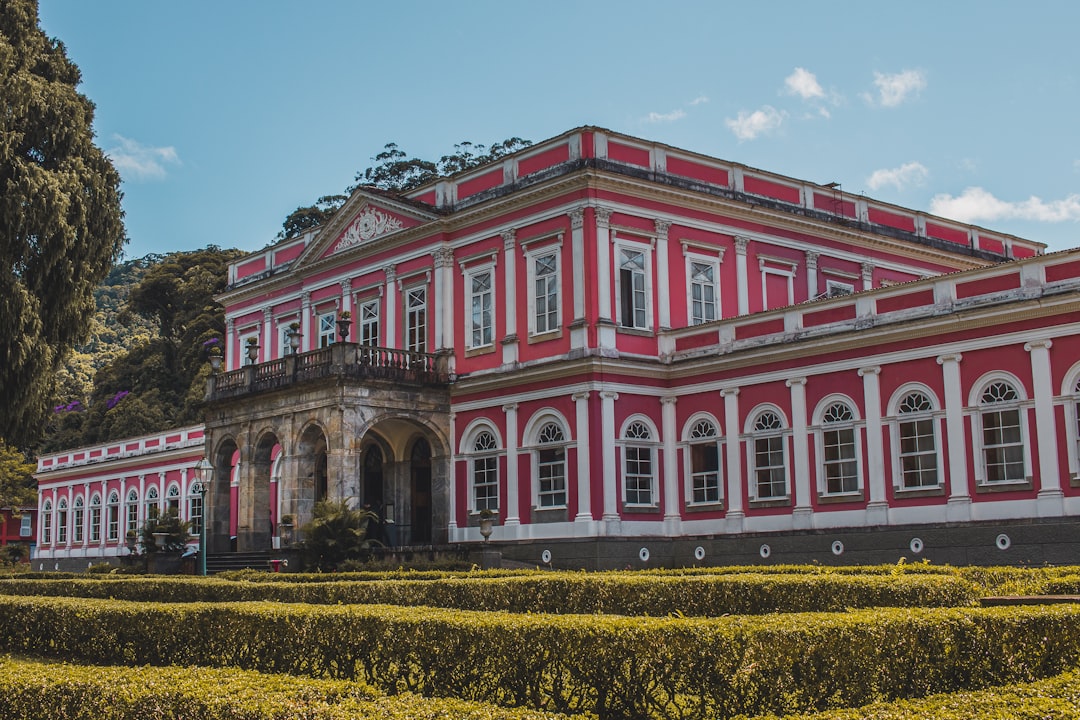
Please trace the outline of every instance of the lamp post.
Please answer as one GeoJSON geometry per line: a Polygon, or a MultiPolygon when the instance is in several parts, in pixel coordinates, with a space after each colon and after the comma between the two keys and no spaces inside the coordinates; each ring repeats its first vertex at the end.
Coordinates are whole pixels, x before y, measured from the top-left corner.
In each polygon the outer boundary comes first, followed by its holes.
{"type": "Polygon", "coordinates": [[[204,456],[195,467],[199,478],[197,491],[201,496],[200,540],[199,549],[199,566],[201,576],[207,576],[206,562],[207,554],[207,526],[209,518],[206,500],[208,491],[213,481],[214,467],[204,456]]]}

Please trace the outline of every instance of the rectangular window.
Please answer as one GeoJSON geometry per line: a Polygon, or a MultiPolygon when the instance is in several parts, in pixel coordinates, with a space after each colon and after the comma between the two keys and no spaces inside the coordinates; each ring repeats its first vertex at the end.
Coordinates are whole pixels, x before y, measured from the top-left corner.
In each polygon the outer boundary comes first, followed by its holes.
{"type": "Polygon", "coordinates": [[[561,507],[566,506],[565,452],[565,448],[546,448],[538,451],[538,478],[539,482],[538,503],[540,508],[561,507]]]}
{"type": "Polygon", "coordinates": [[[648,329],[646,263],[644,252],[624,249],[620,251],[619,280],[620,304],[621,315],[620,320],[622,326],[639,329],[648,329]]]}
{"type": "Polygon", "coordinates": [[[467,276],[470,298],[471,313],[469,319],[469,348],[476,348],[489,346],[493,344],[493,282],[494,273],[491,269],[475,272],[467,276]]]}
{"type": "Polygon", "coordinates": [[[380,346],[379,299],[362,302],[359,309],[359,329],[358,342],[363,345],[374,347],[380,346]]]}
{"type": "Polygon", "coordinates": [[[101,539],[101,509],[100,504],[91,506],[90,515],[90,531],[89,535],[91,543],[98,543],[101,539]]]}
{"type": "Polygon", "coordinates": [[[191,525],[191,534],[200,536],[202,527],[202,497],[197,495],[189,497],[188,504],[188,518],[191,525]]]}
{"type": "Polygon", "coordinates": [[[287,325],[279,326],[279,353],[278,357],[284,357],[292,353],[291,342],[291,328],[287,325]]]}
{"type": "Polygon", "coordinates": [[[259,354],[258,343],[258,334],[252,333],[241,338],[240,350],[241,354],[241,361],[243,365],[249,365],[257,363],[259,354]]]}
{"type": "Polygon", "coordinates": [[[67,542],[68,528],[68,511],[64,509],[60,509],[58,512],[57,531],[57,540],[58,544],[64,544],[67,542]]]}
{"type": "Polygon", "coordinates": [[[691,262],[691,324],[700,324],[712,321],[717,318],[716,301],[717,296],[715,274],[715,266],[705,263],[691,262]]]}
{"type": "Polygon", "coordinates": [[[1015,409],[983,411],[982,415],[983,433],[983,447],[986,466],[986,482],[1021,482],[1025,480],[1024,443],[1019,410],[1015,409]]]}
{"type": "Polygon", "coordinates": [[[716,503],[720,501],[719,473],[719,447],[716,442],[702,444],[690,445],[692,488],[693,503],[716,503]]]}
{"type": "Polygon", "coordinates": [[[937,460],[933,419],[927,418],[899,422],[900,450],[900,460],[903,488],[914,489],[926,487],[936,487],[938,483],[937,460]]]}
{"type": "Polygon", "coordinates": [[[84,543],[85,513],[84,508],[76,506],[73,511],[73,543],[80,544],[84,543]]]}
{"type": "Polygon", "coordinates": [[[127,505],[127,511],[126,532],[131,533],[138,533],[138,504],[133,502],[127,505]]]}
{"type": "Polygon", "coordinates": [[[826,493],[833,494],[855,493],[859,490],[855,444],[855,431],[851,428],[823,431],[824,461],[824,469],[826,481],[826,493]]]}
{"type": "Polygon", "coordinates": [[[20,529],[20,537],[32,537],[32,519],[29,513],[25,513],[21,518],[20,529]]]}
{"type": "Polygon", "coordinates": [[[114,542],[118,540],[119,528],[119,506],[115,504],[110,504],[107,509],[108,517],[107,539],[114,542]]]}
{"type": "Polygon", "coordinates": [[[498,511],[498,473],[497,468],[498,458],[493,456],[475,458],[473,462],[474,502],[475,511],[489,510],[498,511]]]}
{"type": "Polygon", "coordinates": [[[42,515],[42,543],[46,545],[50,544],[52,540],[52,514],[50,508],[46,507],[46,508],[42,515]]]}
{"type": "Polygon", "coordinates": [[[626,500],[626,505],[642,505],[649,506],[653,505],[652,488],[653,473],[652,468],[652,448],[640,446],[626,446],[625,451],[625,475],[624,479],[626,500]]]}
{"type": "Polygon", "coordinates": [[[318,347],[324,348],[334,343],[336,331],[336,313],[331,312],[318,315],[318,347]]]}
{"type": "Polygon", "coordinates": [[[427,353],[427,314],[426,287],[416,287],[406,291],[406,323],[405,327],[406,351],[427,353]]]}
{"type": "Polygon", "coordinates": [[[553,253],[536,257],[533,262],[535,315],[534,316],[534,332],[538,334],[556,331],[559,327],[559,299],[558,254],[553,253]]]}
{"type": "Polygon", "coordinates": [[[758,438],[754,441],[755,461],[755,477],[757,492],[757,500],[768,500],[787,497],[786,474],[783,445],[784,439],[780,434],[769,437],[758,438]]]}

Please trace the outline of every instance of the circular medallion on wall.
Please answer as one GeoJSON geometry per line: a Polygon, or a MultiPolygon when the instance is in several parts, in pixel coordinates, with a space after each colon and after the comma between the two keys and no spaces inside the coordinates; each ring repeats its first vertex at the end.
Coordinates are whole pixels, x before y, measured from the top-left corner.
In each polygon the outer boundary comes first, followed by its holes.
{"type": "Polygon", "coordinates": [[[650,557],[650,551],[645,546],[639,550],[639,559],[643,562],[648,562],[650,557]]]}
{"type": "Polygon", "coordinates": [[[545,564],[550,564],[552,557],[552,552],[548,549],[544,549],[541,554],[541,561],[545,564]]]}
{"type": "Polygon", "coordinates": [[[759,549],[759,555],[764,559],[768,559],[771,555],[771,547],[767,544],[762,544],[759,549]]]}
{"type": "Polygon", "coordinates": [[[916,537],[917,538],[912,538],[909,544],[909,547],[912,553],[919,554],[923,551],[924,547],[924,543],[920,538],[916,537]]]}
{"type": "Polygon", "coordinates": [[[996,538],[995,543],[999,550],[1008,550],[1011,546],[1011,540],[1009,536],[1004,533],[1000,533],[996,538]]]}
{"type": "Polygon", "coordinates": [[[694,551],[694,556],[696,560],[700,561],[705,558],[705,549],[701,546],[697,546],[694,551]]]}

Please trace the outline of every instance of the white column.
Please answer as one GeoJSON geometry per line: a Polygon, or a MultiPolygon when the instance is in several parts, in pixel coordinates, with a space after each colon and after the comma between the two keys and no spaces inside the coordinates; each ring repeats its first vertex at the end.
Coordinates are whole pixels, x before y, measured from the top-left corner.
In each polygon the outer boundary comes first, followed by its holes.
{"type": "Polygon", "coordinates": [[[305,290],[301,296],[301,331],[302,335],[300,348],[298,348],[298,352],[302,352],[314,346],[311,336],[311,293],[305,290]]]}
{"type": "Polygon", "coordinates": [[[944,395],[949,464],[949,492],[947,518],[951,521],[964,521],[970,519],[970,500],[966,451],[967,446],[964,429],[963,412],[964,406],[959,365],[963,355],[954,354],[939,356],[936,361],[942,366],[944,385],[944,395]]]}
{"type": "Polygon", "coordinates": [[[572,398],[575,403],[576,416],[575,421],[575,436],[577,440],[577,461],[576,465],[578,509],[574,522],[587,523],[593,520],[591,508],[591,465],[589,411],[588,402],[591,394],[587,391],[573,394],[572,398]]]}
{"type": "Polygon", "coordinates": [[[434,277],[433,302],[431,310],[433,317],[433,346],[436,352],[449,346],[446,338],[452,334],[452,326],[447,325],[445,310],[446,294],[445,287],[447,280],[445,269],[448,263],[447,256],[447,248],[439,247],[433,253],[433,261],[435,270],[434,277]]]}
{"type": "Polygon", "coordinates": [[[786,383],[790,389],[792,422],[793,458],[796,500],[792,515],[794,529],[807,529],[811,527],[813,514],[810,476],[805,387],[807,378],[790,378],[786,383]]]}
{"type": "Polygon", "coordinates": [[[275,354],[275,347],[273,331],[273,321],[272,309],[266,306],[263,310],[262,354],[261,358],[264,362],[273,359],[275,354]]]}
{"type": "Polygon", "coordinates": [[[99,546],[104,546],[107,540],[108,516],[108,505],[107,480],[103,479],[100,481],[101,489],[101,515],[99,521],[101,525],[99,537],[99,546]]]}
{"type": "MultiPolygon", "coordinates": [[[[1064,515],[1063,496],[1058,460],[1058,442],[1054,411],[1051,366],[1049,351],[1053,341],[1043,340],[1026,343],[1023,348],[1029,352],[1032,372],[1035,407],[1035,420],[1038,443],[1038,474],[1039,478],[1038,499],[1038,513],[1042,518],[1064,515]]],[[[1031,446],[1029,435],[1027,446],[1031,446]]]]}
{"type": "Polygon", "coordinates": [[[580,207],[569,212],[571,227],[571,253],[573,293],[573,319],[570,325],[571,334],[570,339],[571,349],[582,349],[587,346],[588,330],[586,317],[585,296],[585,263],[584,240],[584,211],[580,207]]]}
{"type": "Polygon", "coordinates": [[[738,388],[724,388],[719,392],[724,401],[724,419],[726,466],[726,498],[727,508],[726,517],[727,533],[739,533],[743,531],[744,507],[743,503],[741,450],[738,396],[740,392],[738,388]]]}
{"type": "Polygon", "coordinates": [[[503,353],[502,364],[515,364],[518,360],[518,338],[516,330],[517,303],[516,280],[516,232],[512,229],[502,233],[506,266],[505,273],[505,324],[506,334],[502,341],[503,353]]]}
{"type": "Polygon", "coordinates": [[[677,397],[667,396],[661,399],[662,410],[661,427],[664,458],[663,465],[663,477],[664,517],[665,533],[669,535],[677,535],[680,530],[679,526],[681,517],[678,488],[677,422],[676,411],[677,397]]]}
{"type": "Polygon", "coordinates": [[[402,347],[402,343],[398,343],[397,323],[398,295],[396,281],[396,265],[389,265],[383,268],[385,275],[385,333],[384,346],[390,348],[402,347]]]}
{"type": "Polygon", "coordinates": [[[672,223],[664,220],[654,219],[656,235],[656,253],[657,281],[655,285],[658,289],[657,295],[659,319],[659,329],[663,331],[671,328],[671,305],[669,287],[670,280],[668,249],[669,231],[672,223]]]}
{"type": "Polygon", "coordinates": [[[456,519],[457,515],[457,466],[456,413],[449,413],[449,450],[448,457],[449,469],[447,481],[448,485],[448,505],[449,509],[448,534],[452,542],[455,538],[458,527],[456,519]]]}
{"type": "Polygon", "coordinates": [[[874,264],[869,262],[861,262],[861,268],[862,290],[870,290],[873,286],[873,272],[875,268],[874,264]]]}
{"type": "Polygon", "coordinates": [[[736,273],[738,304],[738,315],[745,315],[749,313],[749,292],[747,258],[747,247],[750,240],[746,237],[739,236],[735,238],[736,262],[736,273]]]}
{"type": "Polygon", "coordinates": [[[885,482],[880,384],[879,378],[881,367],[875,366],[860,369],[858,373],[863,379],[866,442],[867,452],[866,462],[863,471],[868,487],[867,525],[871,526],[888,524],[888,507],[885,482]]]}
{"type": "Polygon", "coordinates": [[[519,406],[515,403],[510,403],[502,407],[506,417],[506,427],[507,489],[507,505],[504,526],[515,528],[511,533],[516,537],[516,527],[520,525],[519,508],[518,463],[518,420],[517,411],[519,406]]]}
{"type": "Polygon", "coordinates": [[[611,210],[604,208],[595,208],[597,241],[597,284],[599,317],[597,322],[598,328],[599,347],[602,355],[606,351],[610,354],[615,350],[615,329],[612,310],[612,272],[611,259],[610,222],[611,210]]]}
{"type": "Polygon", "coordinates": [[[139,496],[138,503],[136,507],[137,531],[147,521],[146,512],[146,499],[145,476],[143,473],[138,476],[139,484],[139,496]]]}
{"type": "Polygon", "coordinates": [[[618,396],[617,392],[607,391],[600,392],[601,402],[602,465],[603,469],[603,514],[602,518],[606,523],[606,532],[611,535],[613,530],[617,533],[619,520],[616,470],[615,425],[614,403],[618,396]]]}
{"type": "Polygon", "coordinates": [[[226,370],[230,370],[235,369],[234,360],[235,355],[234,350],[234,346],[236,342],[235,327],[235,320],[232,318],[226,318],[225,349],[225,366],[226,370]]]}
{"type": "Polygon", "coordinates": [[[807,299],[813,299],[819,295],[818,284],[818,261],[821,253],[814,251],[805,251],[805,263],[807,271],[807,299]]]}
{"type": "Polygon", "coordinates": [[[455,327],[454,322],[454,277],[453,264],[454,254],[452,248],[445,247],[436,257],[441,253],[443,263],[441,270],[437,270],[437,275],[441,274],[443,278],[442,291],[440,297],[443,332],[443,348],[447,353],[447,372],[455,373],[455,356],[453,352],[455,327]]]}

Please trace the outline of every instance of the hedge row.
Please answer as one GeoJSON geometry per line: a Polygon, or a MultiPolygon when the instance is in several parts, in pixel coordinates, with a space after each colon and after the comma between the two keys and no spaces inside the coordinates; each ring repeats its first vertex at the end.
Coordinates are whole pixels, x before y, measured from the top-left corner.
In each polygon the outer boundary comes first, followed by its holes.
{"type": "MultiPolygon", "coordinates": [[[[927,698],[874,704],[858,708],[829,711],[807,715],[788,716],[782,720],[911,720],[915,718],[933,718],[937,720],[1052,720],[1080,717],[1080,672],[1068,672],[1043,681],[1010,685],[979,691],[939,694],[927,698]]],[[[754,720],[780,720],[775,716],[754,718],[754,720]]]]}
{"type": "Polygon", "coordinates": [[[443,720],[454,717],[466,720],[566,720],[566,715],[523,709],[510,709],[455,699],[430,699],[407,693],[386,697],[355,682],[306,679],[246,671],[193,667],[131,668],[88,666],[0,658],[0,720],[22,720],[47,717],[51,720],[235,720],[443,720]]]}
{"type": "Polygon", "coordinates": [[[870,702],[1025,681],[1051,676],[1080,665],[1080,607],[1064,605],[1008,608],[886,609],[708,619],[490,613],[380,606],[320,606],[265,603],[221,604],[132,603],[81,598],[0,598],[0,646],[10,652],[109,664],[174,664],[236,667],[267,672],[364,680],[389,693],[406,691],[560,712],[588,712],[620,718],[709,718],[748,714],[797,712],[864,705],[870,702]]]}
{"type": "Polygon", "coordinates": [[[0,593],[16,595],[68,596],[140,601],[180,602],[271,601],[319,604],[381,604],[538,613],[593,613],[660,616],[671,615],[711,616],[781,612],[834,611],[855,607],[940,607],[972,604],[979,597],[978,586],[957,577],[924,575],[874,576],[830,575],[727,575],[677,576],[568,573],[558,572],[506,577],[455,578],[439,580],[388,580],[380,582],[262,583],[179,577],[129,577],[109,579],[27,580],[0,580],[0,593]]]}

